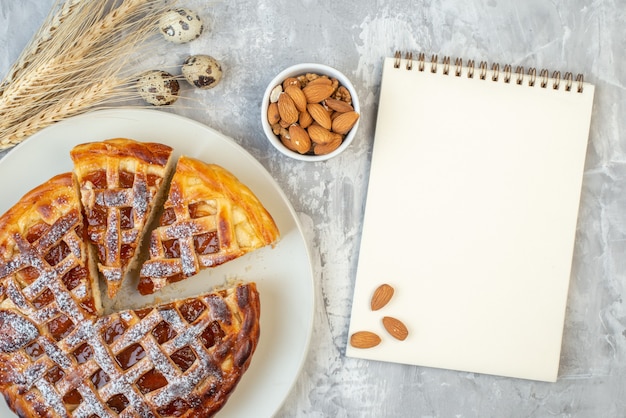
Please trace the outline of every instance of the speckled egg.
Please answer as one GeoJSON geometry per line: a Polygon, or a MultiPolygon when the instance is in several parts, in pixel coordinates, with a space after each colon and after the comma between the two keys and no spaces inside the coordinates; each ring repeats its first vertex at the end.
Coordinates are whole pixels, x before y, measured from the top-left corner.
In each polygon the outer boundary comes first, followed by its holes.
{"type": "Polygon", "coordinates": [[[159,70],[152,70],[144,73],[140,76],[137,82],[137,88],[140,95],[146,102],[156,106],[168,105],[173,103],[177,100],[180,87],[178,82],[173,75],[167,72],[159,70]]]}
{"type": "Polygon", "coordinates": [[[160,30],[164,38],[168,41],[178,44],[186,43],[196,39],[201,35],[204,29],[204,25],[197,13],[189,9],[183,8],[168,10],[160,21],[160,30]]]}
{"type": "Polygon", "coordinates": [[[220,63],[212,57],[207,55],[194,55],[187,58],[183,64],[181,70],[183,75],[189,83],[198,88],[203,89],[209,89],[214,87],[218,84],[222,77],[222,69],[220,63]]]}

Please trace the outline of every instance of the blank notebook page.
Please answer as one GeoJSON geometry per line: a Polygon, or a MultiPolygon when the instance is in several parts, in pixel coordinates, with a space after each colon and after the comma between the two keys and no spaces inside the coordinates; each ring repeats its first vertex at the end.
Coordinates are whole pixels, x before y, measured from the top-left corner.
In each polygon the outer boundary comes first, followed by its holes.
{"type": "Polygon", "coordinates": [[[443,74],[444,65],[426,62],[422,71],[419,62],[387,57],[384,63],[377,122],[349,332],[372,331],[381,337],[381,343],[371,349],[356,348],[347,343],[347,356],[545,381],[556,381],[557,375],[594,88],[591,84],[565,80],[546,79],[537,75],[534,86],[529,86],[531,75],[486,71],[482,80],[480,68],[471,69],[449,65],[449,74],[443,74]],[[391,301],[379,311],[370,310],[370,300],[375,289],[384,282],[396,289],[391,301]],[[405,323],[410,335],[403,341],[394,339],[384,328],[381,319],[388,315],[405,323]]]}

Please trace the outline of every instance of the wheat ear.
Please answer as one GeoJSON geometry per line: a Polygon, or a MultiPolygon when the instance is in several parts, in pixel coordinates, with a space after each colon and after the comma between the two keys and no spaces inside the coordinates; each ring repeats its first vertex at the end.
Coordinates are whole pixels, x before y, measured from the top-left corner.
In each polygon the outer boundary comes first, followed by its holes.
{"type": "MultiPolygon", "coordinates": [[[[87,27],[84,33],[76,33],[74,39],[70,35],[74,35],[71,27],[64,34],[61,29],[66,27],[61,25],[57,26],[56,42],[62,41],[61,50],[62,54],[57,54],[42,62],[33,61],[20,78],[6,86],[2,97],[9,106],[16,106],[20,100],[32,98],[33,90],[39,90],[53,77],[64,72],[78,72],[83,71],[82,66],[86,64],[83,60],[93,49],[97,49],[103,40],[108,39],[114,42],[113,35],[117,34],[124,29],[130,18],[135,16],[142,6],[150,2],[145,0],[126,0],[107,14],[102,19],[87,27]]],[[[104,2],[82,2],[74,5],[83,8],[82,12],[89,11],[88,19],[101,14],[104,2]]],[[[85,15],[79,11],[74,15],[67,15],[65,22],[73,22],[72,16],[85,15]]]]}
{"type": "Polygon", "coordinates": [[[34,40],[15,66],[15,71],[7,77],[0,99],[0,149],[11,147],[38,130],[52,123],[108,103],[138,98],[138,94],[129,88],[131,69],[130,60],[143,52],[141,48],[158,30],[158,19],[170,8],[175,6],[176,0],[120,0],[114,1],[88,0],[69,0],[63,4],[39,33],[41,37],[34,40]]]}
{"type": "Polygon", "coordinates": [[[33,61],[35,56],[43,51],[58,27],[76,7],[77,3],[84,0],[69,0],[65,2],[60,2],[57,0],[50,13],[40,28],[31,41],[20,55],[17,60],[10,68],[5,79],[0,87],[0,96],[3,94],[5,87],[18,77],[19,73],[33,61]]]}
{"type": "Polygon", "coordinates": [[[34,116],[15,125],[6,130],[3,140],[3,146],[12,146],[17,144],[27,137],[37,132],[43,128],[71,116],[82,113],[84,109],[103,104],[106,100],[102,98],[107,95],[112,94],[128,85],[128,81],[115,79],[108,79],[106,81],[95,83],[82,91],[78,92],[70,97],[66,97],[56,102],[34,116]]]}

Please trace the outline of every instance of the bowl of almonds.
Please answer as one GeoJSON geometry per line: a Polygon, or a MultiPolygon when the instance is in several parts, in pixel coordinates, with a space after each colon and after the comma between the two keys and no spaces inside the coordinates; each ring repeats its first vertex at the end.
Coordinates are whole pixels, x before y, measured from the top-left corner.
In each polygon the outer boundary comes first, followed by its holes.
{"type": "Polygon", "coordinates": [[[321,161],[329,159],[339,154],[349,146],[357,132],[360,116],[360,108],[358,98],[352,84],[346,76],[334,68],[320,64],[305,63],[292,66],[279,73],[269,84],[263,97],[261,117],[264,131],[271,144],[280,152],[292,158],[305,161],[321,161]]]}

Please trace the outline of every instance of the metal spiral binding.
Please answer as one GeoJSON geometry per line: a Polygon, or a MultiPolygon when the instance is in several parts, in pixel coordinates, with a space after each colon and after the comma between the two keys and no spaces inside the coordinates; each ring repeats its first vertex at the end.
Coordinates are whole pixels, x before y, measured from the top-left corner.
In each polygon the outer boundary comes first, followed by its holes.
{"type": "Polygon", "coordinates": [[[509,83],[511,78],[511,72],[512,68],[511,65],[507,64],[504,67],[504,79],[503,79],[505,83],[509,83]]]}
{"type": "MultiPolygon", "coordinates": [[[[542,88],[550,87],[557,91],[563,82],[565,91],[572,91],[572,87],[576,84],[576,92],[583,93],[584,75],[578,74],[574,80],[572,72],[566,72],[561,78],[561,72],[553,71],[551,78],[548,69],[541,69],[538,75],[536,67],[529,67],[526,72],[523,66],[516,66],[515,72],[510,64],[504,65],[501,72],[499,63],[492,63],[491,68],[491,80],[497,82],[502,75],[502,81],[508,84],[513,82],[518,85],[522,85],[526,79],[527,85],[532,87],[536,85],[542,88]]],[[[465,67],[467,78],[473,78],[476,74],[480,80],[486,80],[488,72],[488,62],[480,61],[477,68],[474,60],[469,60],[464,68],[462,58],[456,58],[453,65],[449,56],[445,56],[440,60],[437,54],[432,55],[428,62],[424,53],[419,53],[415,60],[412,52],[407,52],[404,57],[406,71],[415,69],[420,72],[424,72],[427,68],[432,73],[437,73],[441,63],[441,71],[443,75],[450,75],[461,77],[465,67]],[[413,67],[415,62],[417,66],[413,67]]],[[[402,64],[402,52],[396,51],[394,55],[394,68],[400,68],[402,64]]]]}

